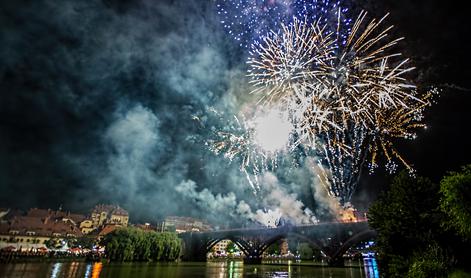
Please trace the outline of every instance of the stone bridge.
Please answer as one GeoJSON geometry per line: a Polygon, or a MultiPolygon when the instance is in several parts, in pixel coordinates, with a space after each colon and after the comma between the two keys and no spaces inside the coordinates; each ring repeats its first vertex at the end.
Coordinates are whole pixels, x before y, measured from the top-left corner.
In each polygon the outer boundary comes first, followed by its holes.
{"type": "Polygon", "coordinates": [[[192,232],[184,233],[180,235],[184,243],[184,252],[183,259],[190,261],[206,261],[206,255],[216,243],[222,240],[228,239],[234,242],[245,255],[244,263],[261,263],[262,255],[270,245],[284,238],[297,238],[306,242],[324,253],[330,265],[343,265],[343,255],[349,248],[363,241],[376,237],[376,232],[369,228],[367,221],[345,223],[341,222],[335,222],[323,223],[312,225],[294,226],[290,225],[274,228],[232,229],[207,232],[192,232]]]}

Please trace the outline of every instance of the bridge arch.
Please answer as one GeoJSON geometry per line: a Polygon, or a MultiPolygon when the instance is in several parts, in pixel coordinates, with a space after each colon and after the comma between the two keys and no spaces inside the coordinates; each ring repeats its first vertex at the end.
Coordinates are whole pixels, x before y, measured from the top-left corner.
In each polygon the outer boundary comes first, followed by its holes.
{"type": "Polygon", "coordinates": [[[321,243],[318,241],[301,234],[293,232],[286,232],[288,233],[283,233],[275,236],[265,241],[262,247],[262,253],[266,251],[270,246],[276,242],[281,239],[294,238],[300,239],[308,243],[313,247],[318,248],[316,249],[322,250],[321,243]]]}
{"type": "Polygon", "coordinates": [[[332,255],[332,259],[334,259],[342,257],[350,248],[363,241],[376,238],[377,234],[377,232],[373,230],[369,229],[360,232],[354,235],[341,245],[341,247],[332,255]]]}
{"type": "Polygon", "coordinates": [[[215,238],[208,240],[207,244],[205,248],[206,254],[218,243],[223,240],[230,240],[235,243],[238,247],[246,256],[249,255],[250,245],[249,243],[242,239],[234,236],[224,236],[226,237],[221,237],[215,238]]]}

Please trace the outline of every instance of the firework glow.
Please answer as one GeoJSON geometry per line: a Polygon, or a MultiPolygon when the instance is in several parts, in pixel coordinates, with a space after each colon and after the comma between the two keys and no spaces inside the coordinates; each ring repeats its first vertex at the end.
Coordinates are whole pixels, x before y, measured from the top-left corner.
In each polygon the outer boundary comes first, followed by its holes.
{"type": "Polygon", "coordinates": [[[231,162],[236,160],[240,165],[240,170],[245,174],[254,194],[257,195],[261,190],[259,179],[260,174],[264,172],[274,170],[277,166],[280,154],[289,144],[288,140],[291,132],[290,123],[283,120],[277,110],[251,119],[234,116],[232,120],[226,122],[224,128],[215,132],[215,137],[207,142],[210,150],[216,154],[221,154],[231,162]]]}
{"type": "Polygon", "coordinates": [[[255,124],[254,129],[255,142],[265,151],[271,153],[275,153],[284,149],[286,149],[289,144],[290,136],[293,130],[293,126],[283,115],[280,111],[276,110],[272,110],[267,113],[255,118],[255,124]]]}

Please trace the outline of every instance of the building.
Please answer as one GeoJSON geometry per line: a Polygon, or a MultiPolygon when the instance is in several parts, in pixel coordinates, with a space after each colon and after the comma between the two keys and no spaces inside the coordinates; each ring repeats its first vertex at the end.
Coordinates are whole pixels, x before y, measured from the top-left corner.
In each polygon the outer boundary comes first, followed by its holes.
{"type": "Polygon", "coordinates": [[[92,227],[95,228],[101,227],[107,224],[119,225],[123,226],[127,226],[129,222],[129,215],[127,211],[117,205],[107,205],[99,204],[101,205],[96,205],[91,214],[92,227]]]}
{"type": "Polygon", "coordinates": [[[174,231],[178,233],[189,232],[198,232],[211,231],[212,229],[210,225],[202,220],[190,217],[170,216],[166,217],[162,224],[161,231],[174,231]]]}
{"type": "Polygon", "coordinates": [[[218,242],[213,246],[208,254],[207,253],[207,258],[221,257],[227,257],[225,256],[234,257],[239,257],[244,256],[243,253],[236,244],[232,241],[228,239],[225,239],[218,242]]]}
{"type": "Polygon", "coordinates": [[[158,231],[158,228],[155,226],[149,223],[146,223],[142,224],[136,224],[132,226],[136,228],[137,228],[144,231],[158,231]]]}
{"type": "Polygon", "coordinates": [[[227,246],[233,241],[225,239],[227,240],[222,240],[215,244],[212,249],[211,251],[216,254],[218,254],[222,255],[226,254],[227,246]]]}
{"type": "Polygon", "coordinates": [[[16,210],[0,209],[0,249],[6,247],[25,250],[29,250],[32,248],[40,248],[45,246],[46,241],[53,239],[57,242],[67,242],[63,239],[77,238],[86,234],[92,237],[100,238],[116,229],[120,227],[127,226],[129,222],[129,215],[127,211],[116,205],[98,205],[93,208],[89,217],[83,215],[60,210],[42,209],[35,208],[29,209],[26,213],[16,210]]]}
{"type": "Polygon", "coordinates": [[[40,214],[41,216],[34,214],[30,215],[29,213],[24,216],[14,216],[6,222],[0,223],[0,248],[3,248],[7,246],[13,246],[17,249],[26,250],[33,248],[38,248],[45,247],[46,241],[53,238],[60,240],[79,237],[83,235],[81,231],[71,219],[66,217],[61,217],[54,213],[40,214]]]}
{"type": "Polygon", "coordinates": [[[64,221],[68,221],[72,222],[76,226],[86,219],[86,215],[72,213],[69,211],[66,212],[61,210],[41,209],[36,208],[32,208],[27,212],[26,216],[30,217],[47,218],[47,217],[56,219],[60,219],[64,221]]]}
{"type": "Polygon", "coordinates": [[[285,237],[285,239],[282,239],[280,245],[280,255],[282,256],[286,256],[290,254],[289,249],[288,241],[285,237]]]}

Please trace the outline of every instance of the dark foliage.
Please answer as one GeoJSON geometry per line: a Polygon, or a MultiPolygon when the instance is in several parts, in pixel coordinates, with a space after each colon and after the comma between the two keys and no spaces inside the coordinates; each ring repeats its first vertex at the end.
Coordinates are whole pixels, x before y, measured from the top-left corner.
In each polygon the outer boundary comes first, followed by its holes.
{"type": "Polygon", "coordinates": [[[179,258],[182,247],[181,239],[179,239],[175,233],[159,233],[152,231],[145,231],[135,228],[122,228],[114,231],[103,238],[101,243],[105,248],[107,257],[112,261],[173,261],[179,258]]]}
{"type": "Polygon", "coordinates": [[[468,232],[471,226],[469,205],[471,199],[469,193],[469,181],[471,181],[471,167],[467,166],[459,173],[452,172],[441,181],[440,185],[434,183],[427,178],[421,177],[412,177],[405,172],[399,173],[394,179],[388,191],[379,198],[369,209],[369,224],[378,231],[377,248],[382,274],[387,277],[446,277],[447,273],[454,268],[466,268],[466,251],[470,249],[468,232]]]}

